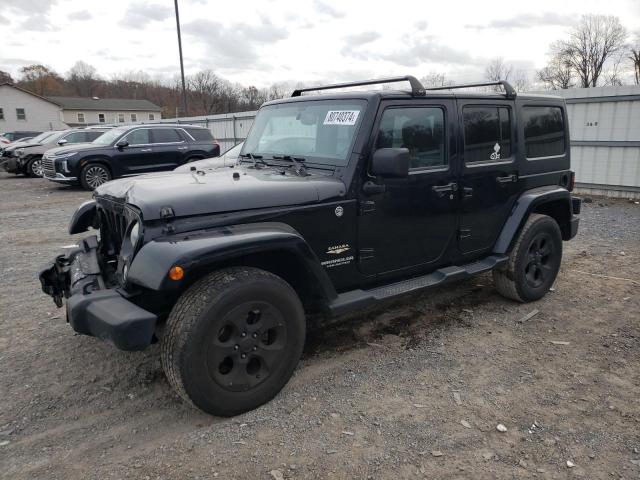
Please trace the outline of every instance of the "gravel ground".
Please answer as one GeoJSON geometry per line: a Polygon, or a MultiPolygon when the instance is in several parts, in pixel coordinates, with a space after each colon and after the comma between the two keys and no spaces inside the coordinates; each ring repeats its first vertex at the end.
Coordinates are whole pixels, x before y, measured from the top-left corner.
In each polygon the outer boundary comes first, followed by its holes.
{"type": "Polygon", "coordinates": [[[71,212],[89,193],[44,181],[0,174],[0,477],[13,479],[54,478],[104,479],[113,478],[171,479],[200,478],[463,478],[486,479],[541,478],[631,479],[640,476],[640,206],[624,201],[597,200],[584,206],[578,239],[565,244],[565,259],[554,290],[536,304],[520,305],[497,296],[488,275],[399,300],[380,309],[367,311],[309,335],[304,357],[292,380],[273,401],[254,411],[229,419],[212,418],[182,403],[171,390],[161,370],[157,345],[138,353],[121,352],[90,337],[73,335],[62,314],[40,290],[36,276],[39,267],[72,240],[65,232],[71,212]],[[539,313],[523,323],[518,321],[536,309],[539,313]]]}

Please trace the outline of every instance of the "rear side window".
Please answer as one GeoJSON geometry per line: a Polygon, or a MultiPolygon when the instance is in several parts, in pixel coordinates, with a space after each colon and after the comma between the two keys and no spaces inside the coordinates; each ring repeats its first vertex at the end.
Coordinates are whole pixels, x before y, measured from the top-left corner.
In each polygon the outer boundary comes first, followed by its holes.
{"type": "Polygon", "coordinates": [[[199,129],[191,128],[185,128],[189,135],[196,141],[202,141],[209,142],[213,141],[213,137],[210,131],[207,129],[197,128],[199,129]]]}
{"type": "Polygon", "coordinates": [[[536,158],[563,155],[566,147],[565,131],[563,113],[561,107],[524,107],[522,115],[523,117],[526,157],[529,158],[536,158]]]}
{"type": "Polygon", "coordinates": [[[133,131],[126,136],[124,140],[128,141],[129,145],[146,145],[151,143],[149,136],[149,129],[139,129],[133,131]]]}
{"type": "Polygon", "coordinates": [[[105,132],[99,131],[89,131],[85,132],[85,134],[86,139],[84,140],[87,142],[91,142],[103,134],[105,132]]]}
{"type": "Polygon", "coordinates": [[[511,128],[510,109],[506,107],[488,106],[471,106],[463,108],[464,136],[465,147],[464,152],[465,163],[497,161],[511,157],[511,128]]]}
{"type": "Polygon", "coordinates": [[[441,167],[447,164],[446,160],[444,138],[444,113],[441,108],[433,107],[413,107],[409,108],[390,108],[385,111],[380,122],[376,148],[408,148],[410,155],[410,169],[416,169],[441,167]]]}
{"type": "Polygon", "coordinates": [[[183,140],[175,129],[167,128],[163,128],[161,129],[153,129],[153,143],[165,143],[180,142],[183,140]]]}
{"type": "Polygon", "coordinates": [[[81,143],[86,142],[85,137],[85,133],[83,132],[73,132],[62,138],[67,141],[68,144],[81,143]]]}

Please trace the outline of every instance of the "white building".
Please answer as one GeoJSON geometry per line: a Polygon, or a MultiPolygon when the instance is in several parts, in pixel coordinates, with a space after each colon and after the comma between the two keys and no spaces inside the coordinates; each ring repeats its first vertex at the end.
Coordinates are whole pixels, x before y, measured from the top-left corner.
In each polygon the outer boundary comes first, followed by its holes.
{"type": "Polygon", "coordinates": [[[128,99],[77,97],[48,96],[48,99],[62,106],[63,112],[63,120],[67,125],[75,127],[90,125],[109,124],[125,124],[146,123],[159,120],[161,116],[161,108],[146,99],[128,99]]]}
{"type": "Polygon", "coordinates": [[[19,131],[45,131],[66,128],[63,118],[62,107],[57,103],[33,93],[4,82],[0,87],[0,132],[19,131]]]}

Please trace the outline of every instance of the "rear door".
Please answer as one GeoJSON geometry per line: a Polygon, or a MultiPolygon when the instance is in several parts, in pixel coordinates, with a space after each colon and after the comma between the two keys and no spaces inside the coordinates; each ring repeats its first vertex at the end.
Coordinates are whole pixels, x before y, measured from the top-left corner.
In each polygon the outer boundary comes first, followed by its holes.
{"type": "Polygon", "coordinates": [[[153,128],[151,132],[154,151],[153,162],[151,166],[155,171],[162,170],[171,170],[183,163],[183,157],[188,149],[187,143],[181,134],[177,129],[165,127],[163,128],[153,128]]]}
{"type": "Polygon", "coordinates": [[[514,103],[509,100],[458,99],[458,114],[460,121],[460,147],[463,163],[460,182],[461,208],[459,238],[459,249],[465,255],[479,255],[491,249],[517,197],[518,189],[518,173],[515,148],[516,138],[514,103]]]}
{"type": "Polygon", "coordinates": [[[455,237],[459,200],[456,181],[454,131],[456,114],[453,101],[449,99],[415,100],[407,101],[384,101],[381,105],[374,129],[374,150],[380,148],[408,148],[411,156],[410,172],[407,178],[383,178],[379,182],[384,184],[384,193],[369,195],[362,191],[360,198],[359,235],[359,251],[358,264],[360,271],[366,275],[376,275],[395,276],[410,270],[421,271],[436,269],[442,261],[443,255],[455,237]]]}

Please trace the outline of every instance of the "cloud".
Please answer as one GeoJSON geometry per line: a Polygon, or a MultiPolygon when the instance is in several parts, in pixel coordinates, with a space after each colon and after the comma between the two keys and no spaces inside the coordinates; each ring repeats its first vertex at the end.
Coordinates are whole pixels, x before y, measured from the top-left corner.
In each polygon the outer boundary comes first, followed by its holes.
{"type": "Polygon", "coordinates": [[[381,34],[377,32],[373,31],[367,31],[359,33],[350,35],[345,38],[346,43],[351,46],[357,46],[366,44],[374,41],[381,38],[381,34]]]}
{"type": "Polygon", "coordinates": [[[344,12],[340,12],[327,2],[320,0],[314,0],[314,6],[317,11],[322,14],[327,15],[334,18],[341,18],[345,17],[344,12]]]}
{"type": "Polygon", "coordinates": [[[152,21],[161,21],[167,19],[173,12],[172,8],[164,5],[143,3],[136,3],[129,6],[122,19],[119,25],[129,28],[142,28],[152,21]]]}
{"type": "Polygon", "coordinates": [[[0,16],[0,24],[8,24],[10,23],[9,19],[1,15],[0,16]]]}
{"type": "Polygon", "coordinates": [[[42,13],[36,13],[25,19],[20,25],[20,29],[26,31],[33,31],[37,32],[48,31],[59,31],[60,28],[51,24],[46,14],[42,13]]]}
{"type": "Polygon", "coordinates": [[[13,9],[23,13],[34,14],[34,12],[41,14],[48,13],[51,7],[55,5],[58,2],[55,0],[3,0],[2,4],[3,8],[13,9]]]}
{"type": "Polygon", "coordinates": [[[467,28],[484,29],[505,29],[528,28],[551,26],[567,26],[574,25],[578,16],[577,14],[567,15],[560,14],[553,12],[546,12],[541,14],[532,14],[526,13],[503,19],[492,20],[486,24],[466,25],[467,28]]]}
{"type": "Polygon", "coordinates": [[[68,17],[71,20],[85,21],[94,18],[88,10],[82,10],[80,11],[74,12],[69,14],[68,17]]]}
{"type": "Polygon", "coordinates": [[[259,50],[260,46],[274,43],[288,37],[288,32],[285,28],[272,24],[267,18],[262,18],[260,24],[255,25],[247,24],[232,24],[224,25],[216,21],[200,19],[188,23],[183,26],[183,34],[191,36],[203,43],[207,48],[208,63],[212,62],[218,67],[236,68],[244,63],[260,61],[259,50]]]}

